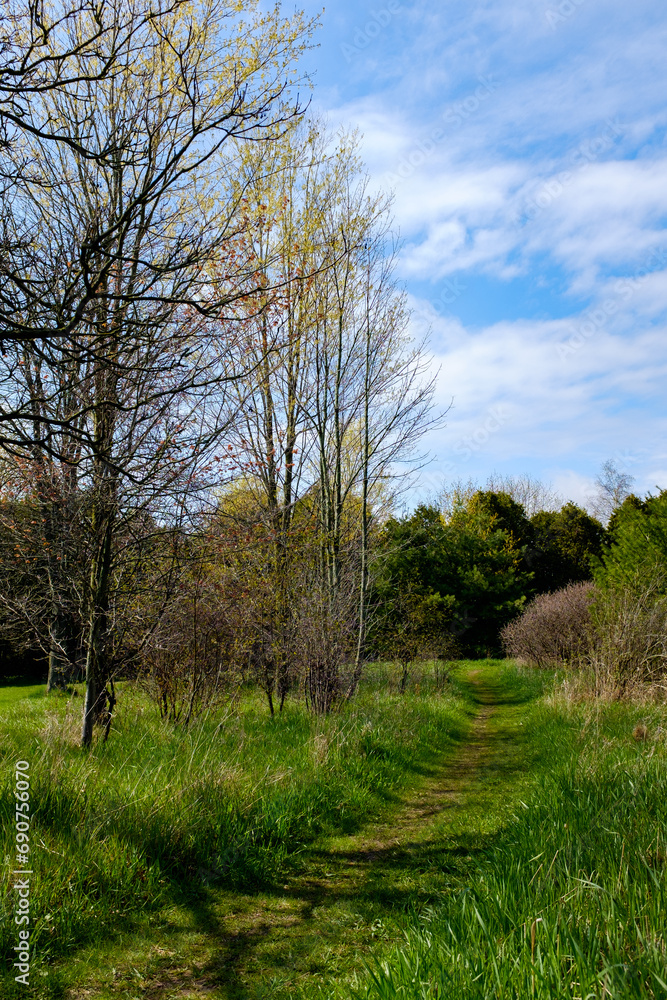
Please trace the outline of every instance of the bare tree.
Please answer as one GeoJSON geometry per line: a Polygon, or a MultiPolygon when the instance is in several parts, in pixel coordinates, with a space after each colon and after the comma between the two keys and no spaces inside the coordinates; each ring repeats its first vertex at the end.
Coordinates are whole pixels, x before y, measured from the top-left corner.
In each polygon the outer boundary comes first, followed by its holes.
{"type": "MultiPolygon", "coordinates": [[[[330,620],[339,620],[337,604],[347,602],[350,561],[358,575],[356,607],[352,614],[358,630],[354,658],[358,664],[349,691],[354,691],[362,664],[367,611],[368,553],[373,507],[396,472],[394,463],[406,455],[429,424],[433,384],[421,346],[408,342],[406,306],[392,279],[395,247],[390,234],[387,199],[369,196],[351,137],[341,135],[336,143],[317,122],[269,151],[248,154],[248,166],[255,183],[248,190],[247,211],[257,218],[255,256],[267,288],[261,310],[249,317],[241,349],[256,362],[249,379],[236,384],[237,402],[243,417],[236,425],[234,446],[244,471],[244,482],[275,536],[275,585],[279,591],[293,571],[289,549],[295,511],[307,509],[320,546],[319,581],[312,592],[328,593],[330,620]]],[[[274,620],[278,631],[291,615],[286,603],[274,620]]],[[[287,676],[291,654],[286,652],[277,670],[287,676]]]]}
{"type": "Polygon", "coordinates": [[[608,521],[615,509],[619,507],[625,498],[630,494],[634,481],[634,477],[618,468],[614,460],[610,459],[603,463],[595,482],[597,491],[592,500],[591,506],[593,514],[604,523],[608,521]]]}
{"type": "MultiPolygon", "coordinates": [[[[24,132],[56,144],[64,143],[81,154],[93,158],[106,153],[87,145],[84,136],[64,134],[47,115],[35,118],[32,113],[36,97],[56,91],[73,93],[80,84],[103,80],[117,71],[116,58],[150,20],[156,21],[175,13],[187,0],[176,0],[142,9],[141,5],[128,3],[123,9],[92,0],[72,0],[68,3],[33,0],[6,0],[0,16],[0,125],[4,144],[9,144],[24,132]]],[[[134,51],[139,54],[142,50],[137,46],[134,51]]]]}
{"type": "MultiPolygon", "coordinates": [[[[286,103],[290,61],[301,43],[303,23],[281,21],[277,12],[241,22],[236,4],[211,1],[172,7],[158,17],[138,13],[126,0],[104,0],[100,6],[110,22],[127,28],[121,39],[112,27],[99,35],[96,59],[113,62],[113,72],[91,79],[89,53],[73,51],[71,64],[82,63],[76,86],[42,91],[25,109],[30,122],[47,120],[63,134],[85,138],[86,147],[43,139],[38,128],[24,130],[3,152],[5,225],[13,248],[1,261],[5,306],[0,301],[0,331],[13,346],[4,353],[0,375],[0,439],[6,451],[29,463],[65,461],[77,469],[77,489],[86,496],[85,517],[89,540],[83,595],[87,687],[82,742],[91,743],[93,723],[114,693],[106,689],[112,670],[117,595],[121,592],[119,567],[131,565],[133,557],[119,561],[119,552],[135,552],[148,520],[157,525],[174,523],[209,485],[215,446],[229,419],[223,390],[228,381],[244,374],[231,364],[234,316],[224,316],[224,305],[251,298],[258,286],[254,265],[244,251],[245,223],[225,182],[239,153],[235,140],[274,140],[299,111],[286,103]]],[[[92,9],[82,7],[65,25],[71,37],[84,33],[92,9]]]]}
{"type": "Polygon", "coordinates": [[[495,472],[488,477],[485,490],[499,493],[505,493],[524,508],[527,518],[541,511],[555,511],[561,508],[565,502],[562,497],[549,483],[545,483],[526,474],[518,475],[502,475],[495,472]]]}
{"type": "Polygon", "coordinates": [[[235,2],[204,0],[192,5],[170,0],[145,8],[126,0],[102,0],[98,3],[79,3],[50,18],[40,4],[15,7],[12,36],[6,47],[4,80],[23,70],[26,88],[9,87],[4,114],[13,131],[0,160],[4,253],[0,261],[0,333],[4,339],[39,340],[74,336],[96,308],[123,310],[129,325],[138,300],[159,321],[168,320],[175,308],[186,305],[200,314],[215,316],[253,282],[242,257],[226,282],[213,284],[211,269],[234,237],[229,198],[219,197],[231,164],[225,151],[230,139],[259,140],[277,136],[299,113],[298,104],[289,101],[290,65],[308,30],[299,16],[284,22],[277,13],[259,15],[257,3],[250,4],[251,18],[241,22],[235,2]],[[74,231],[67,224],[73,182],[86,206],[86,216],[77,218],[74,231]],[[53,238],[64,220],[71,243],[53,238]],[[45,175],[42,161],[51,161],[57,170],[45,175]],[[118,283],[118,273],[132,272],[132,280],[118,283]],[[138,246],[138,225],[144,230],[138,246]]]}
{"type": "MultiPolygon", "coordinates": [[[[181,564],[178,581],[164,609],[151,607],[160,596],[161,587],[145,595],[142,604],[142,617],[155,621],[156,625],[143,645],[139,676],[157,704],[164,719],[187,726],[200,712],[208,709],[224,694],[233,695],[239,685],[252,643],[251,612],[241,580],[228,564],[220,547],[221,536],[209,531],[198,531],[183,540],[178,557],[181,564]]],[[[137,629],[140,639],[145,633],[145,621],[137,629]]],[[[170,555],[165,548],[163,558],[170,555]]]]}
{"type": "Polygon", "coordinates": [[[543,510],[552,511],[558,510],[564,503],[563,499],[551,485],[534,478],[527,474],[517,475],[504,475],[494,472],[488,477],[484,486],[470,478],[467,482],[460,480],[451,483],[440,492],[436,501],[448,518],[457,506],[463,505],[481,490],[506,494],[523,507],[528,518],[543,510]]]}

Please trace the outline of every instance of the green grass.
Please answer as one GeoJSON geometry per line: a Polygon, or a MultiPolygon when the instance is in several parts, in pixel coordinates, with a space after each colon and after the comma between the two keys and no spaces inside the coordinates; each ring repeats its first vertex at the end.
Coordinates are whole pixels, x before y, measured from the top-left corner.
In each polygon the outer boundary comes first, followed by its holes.
{"type": "MultiPolygon", "coordinates": [[[[204,996],[217,1000],[353,1000],[439,1000],[667,998],[665,931],[667,716],[664,707],[568,703],[554,693],[553,674],[522,671],[505,662],[457,663],[448,681],[429,664],[414,669],[405,697],[398,694],[398,675],[385,664],[371,666],[357,700],[327,719],[314,719],[297,702],[272,721],[261,698],[252,691],[186,732],[162,723],[143,695],[126,686],[110,742],[84,754],[77,746],[81,697],[45,699],[32,687],[0,691],[0,804],[5,857],[10,853],[13,764],[18,757],[32,761],[35,954],[30,989],[15,987],[9,973],[0,984],[0,996],[57,1000],[182,1000],[204,996]],[[646,741],[632,738],[637,723],[647,726],[646,741]]],[[[0,935],[6,957],[16,941],[5,896],[0,935]]]]}
{"type": "Polygon", "coordinates": [[[549,1000],[663,998],[667,996],[667,952],[665,938],[667,839],[667,754],[664,709],[617,705],[560,706],[554,701],[535,705],[524,717],[526,757],[542,770],[537,788],[513,801],[514,814],[508,817],[497,837],[487,840],[441,903],[417,914],[404,934],[404,941],[385,960],[371,962],[368,975],[348,996],[370,1000],[417,1000],[475,998],[494,1000],[535,997],[549,1000]],[[640,722],[647,725],[647,742],[634,740],[633,728],[640,722]]]}
{"type": "MultiPolygon", "coordinates": [[[[193,929],[206,923],[213,893],[253,894],[282,883],[317,836],[350,835],[391,807],[398,789],[418,780],[426,767],[466,734],[468,704],[461,693],[422,672],[407,696],[397,696],[395,679],[386,668],[376,668],[355,701],[327,719],[315,719],[298,703],[288,703],[284,714],[271,719],[261,699],[252,692],[186,731],[163,723],[143,696],[129,687],[122,692],[118,717],[109,741],[84,754],[76,745],[82,698],[32,699],[32,689],[5,690],[2,714],[0,805],[4,857],[12,856],[13,764],[16,759],[30,760],[33,846],[31,900],[34,953],[30,991],[5,977],[3,996],[61,997],[69,984],[87,976],[89,969],[75,964],[86,951],[94,969],[98,951],[118,946],[126,952],[129,938],[150,941],[154,928],[177,924],[193,929]]],[[[0,942],[5,956],[17,942],[9,894],[0,906],[0,942]]]]}
{"type": "Polygon", "coordinates": [[[45,685],[41,684],[22,684],[3,687],[0,687],[0,713],[4,713],[9,709],[20,704],[26,700],[46,700],[45,689],[45,685]]]}

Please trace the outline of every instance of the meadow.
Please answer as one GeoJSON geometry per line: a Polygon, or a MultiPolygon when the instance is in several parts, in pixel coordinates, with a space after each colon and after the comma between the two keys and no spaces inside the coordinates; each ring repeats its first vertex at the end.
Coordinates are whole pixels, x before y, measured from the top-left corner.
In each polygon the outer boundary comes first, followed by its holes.
{"type": "Polygon", "coordinates": [[[366,1000],[476,997],[498,1000],[534,997],[552,1000],[667,998],[667,951],[665,937],[667,842],[667,714],[663,708],[612,704],[564,704],[553,697],[536,702],[522,718],[536,757],[536,781],[529,795],[515,798],[512,812],[439,904],[415,916],[401,943],[385,961],[372,962],[367,980],[352,995],[366,1000]]]}
{"type": "MultiPolygon", "coordinates": [[[[44,698],[39,688],[0,688],[3,857],[11,861],[14,761],[31,761],[33,954],[29,988],[15,983],[6,961],[2,997],[75,998],[231,998],[288,997],[384,998],[665,997],[665,779],[667,775],[667,714],[661,706],[571,701],[554,673],[522,670],[505,661],[419,665],[402,695],[398,672],[386,663],[370,667],[358,697],[327,718],[315,718],[296,700],[272,720],[256,690],[249,688],[186,730],[161,721],[152,703],[130,684],[122,690],[111,738],[84,753],[77,745],[81,696],[44,698]]],[[[4,895],[0,936],[5,957],[15,944],[11,894],[4,895]]]]}

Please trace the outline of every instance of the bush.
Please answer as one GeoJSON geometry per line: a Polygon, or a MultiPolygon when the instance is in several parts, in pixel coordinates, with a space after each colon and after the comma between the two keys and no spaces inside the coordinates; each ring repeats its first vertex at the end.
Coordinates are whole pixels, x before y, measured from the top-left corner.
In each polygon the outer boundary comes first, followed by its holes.
{"type": "Polygon", "coordinates": [[[503,629],[501,635],[503,645],[508,655],[521,658],[540,667],[548,667],[575,660],[586,654],[590,647],[592,632],[591,605],[596,592],[594,584],[587,582],[572,584],[556,592],[538,595],[526,607],[522,614],[503,629]]]}
{"type": "Polygon", "coordinates": [[[657,687],[664,684],[667,673],[667,598],[664,594],[666,572],[656,565],[652,571],[639,573],[624,586],[601,589],[592,609],[592,642],[581,663],[593,672],[596,694],[610,694],[615,697],[624,697],[642,687],[657,687]]]}
{"type": "Polygon", "coordinates": [[[667,675],[667,491],[643,501],[631,498],[616,512],[611,522],[613,543],[594,572],[598,594],[593,610],[594,643],[584,661],[594,680],[596,693],[618,698],[638,694],[640,688],[651,694],[661,687],[664,692],[667,675]]]}

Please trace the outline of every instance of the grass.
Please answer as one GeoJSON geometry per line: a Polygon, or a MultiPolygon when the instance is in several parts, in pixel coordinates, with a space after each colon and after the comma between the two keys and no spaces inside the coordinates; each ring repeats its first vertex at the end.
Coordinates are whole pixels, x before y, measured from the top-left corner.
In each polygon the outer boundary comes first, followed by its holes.
{"type": "Polygon", "coordinates": [[[9,709],[26,701],[26,699],[35,700],[41,700],[46,698],[44,684],[29,684],[22,684],[0,687],[0,713],[4,713],[9,709]]]}
{"type": "Polygon", "coordinates": [[[667,835],[665,709],[614,705],[563,706],[553,699],[533,706],[523,719],[533,760],[549,761],[532,793],[513,802],[514,811],[497,836],[484,845],[441,903],[415,916],[401,943],[386,960],[371,963],[367,978],[346,996],[367,1000],[457,998],[547,998],[551,1000],[664,998],[667,994],[667,952],[665,938],[667,835]]]}
{"type": "MultiPolygon", "coordinates": [[[[31,905],[34,952],[30,991],[5,976],[3,996],[57,997],[98,967],[100,953],[121,962],[128,950],[137,947],[150,977],[151,949],[167,927],[171,938],[182,930],[184,946],[206,926],[214,927],[214,895],[229,910],[229,900],[274,890],[297,868],[304,851],[318,836],[349,835],[390,808],[399,789],[416,781],[468,728],[467,702],[461,693],[422,672],[409,695],[398,697],[390,672],[377,667],[355,701],[327,719],[315,719],[298,703],[289,704],[284,714],[271,720],[261,699],[252,692],[186,731],[163,723],[143,696],[130,688],[122,692],[121,707],[110,741],[85,754],[76,746],[81,698],[32,698],[32,689],[5,691],[1,756],[0,806],[4,857],[10,859],[13,845],[13,764],[16,759],[30,760],[33,820],[31,905]]],[[[5,956],[11,953],[16,936],[9,893],[1,906],[0,942],[5,956]]]]}
{"type": "MultiPolygon", "coordinates": [[[[253,1000],[295,997],[301,1000],[445,1000],[495,998],[666,998],[665,913],[667,718],[664,707],[568,702],[559,695],[550,673],[525,672],[498,660],[456,664],[449,681],[426,664],[413,671],[406,696],[397,693],[397,677],[387,665],[373,665],[357,700],[327,719],[315,720],[296,702],[273,721],[253,691],[186,732],[162,723],[140,693],[126,688],[111,741],[84,755],[75,745],[81,700],[0,694],[4,854],[11,849],[12,762],[19,756],[32,762],[35,952],[30,989],[15,986],[9,974],[0,986],[2,997],[119,1000],[253,1000]]],[[[6,902],[0,932],[5,956],[16,941],[6,902]]]]}

